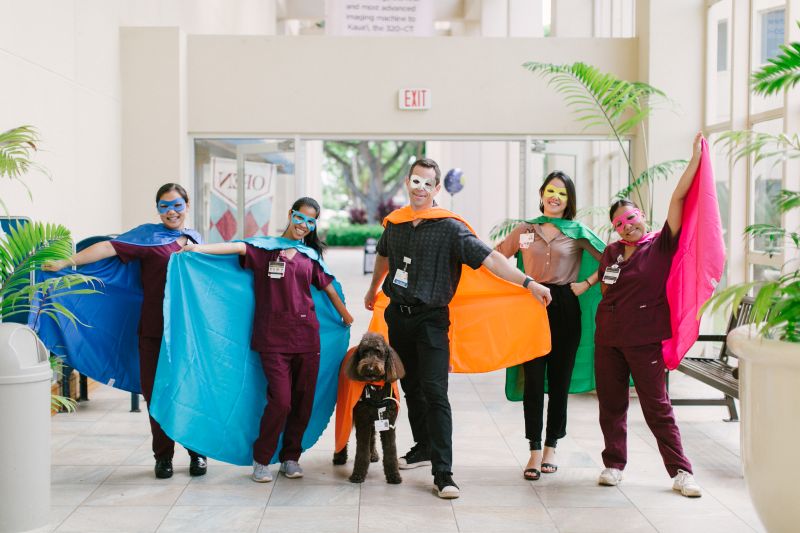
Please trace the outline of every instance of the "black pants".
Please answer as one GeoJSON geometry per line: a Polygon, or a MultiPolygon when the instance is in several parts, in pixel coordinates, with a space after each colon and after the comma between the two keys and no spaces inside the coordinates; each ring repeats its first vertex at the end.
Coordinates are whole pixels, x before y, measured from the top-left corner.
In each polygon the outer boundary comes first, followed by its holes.
{"type": "Polygon", "coordinates": [[[388,327],[390,345],[396,350],[405,368],[406,374],[400,382],[405,395],[413,438],[417,444],[431,448],[432,472],[452,472],[452,415],[448,397],[448,376],[450,360],[448,332],[450,323],[448,307],[414,308],[411,314],[402,313],[398,306],[392,304],[386,308],[385,317],[388,327]]]}
{"type": "Polygon", "coordinates": [[[547,309],[551,335],[551,351],[546,355],[524,363],[525,385],[523,402],[526,434],[531,450],[537,450],[542,448],[541,436],[543,425],[544,392],[546,375],[549,399],[548,404],[545,446],[555,447],[558,439],[563,438],[566,434],[568,392],[581,335],[581,313],[578,300],[568,285],[548,285],[551,291],[552,301],[547,309]]]}

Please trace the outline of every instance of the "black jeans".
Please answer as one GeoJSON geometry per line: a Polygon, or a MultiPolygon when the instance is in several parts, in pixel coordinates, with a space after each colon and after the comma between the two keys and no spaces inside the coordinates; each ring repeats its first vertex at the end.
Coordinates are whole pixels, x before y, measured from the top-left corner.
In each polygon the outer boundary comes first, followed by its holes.
{"type": "Polygon", "coordinates": [[[385,311],[385,317],[388,327],[390,345],[396,350],[405,368],[406,375],[400,382],[405,395],[413,438],[417,444],[429,448],[431,452],[432,472],[452,472],[452,415],[448,397],[448,377],[450,361],[448,332],[450,323],[448,307],[413,308],[411,314],[403,313],[397,305],[390,304],[385,311]]]}
{"type": "Polygon", "coordinates": [[[541,436],[543,425],[544,391],[546,375],[549,400],[548,404],[545,446],[556,447],[557,440],[566,436],[567,406],[569,388],[581,335],[581,313],[578,300],[568,285],[556,285],[546,284],[551,291],[552,301],[547,308],[551,334],[551,351],[546,355],[524,363],[525,385],[523,401],[526,436],[530,443],[530,450],[541,450],[541,436]]]}

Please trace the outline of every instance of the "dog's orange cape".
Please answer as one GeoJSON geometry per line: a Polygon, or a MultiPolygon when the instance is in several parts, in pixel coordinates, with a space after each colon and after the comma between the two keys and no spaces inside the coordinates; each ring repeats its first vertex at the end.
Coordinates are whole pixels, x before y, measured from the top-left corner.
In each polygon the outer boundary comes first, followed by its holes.
{"type": "MultiPolygon", "coordinates": [[[[368,382],[355,381],[348,378],[343,371],[340,370],[338,382],[338,387],[335,417],[335,451],[339,453],[347,444],[351,433],[353,420],[353,409],[360,398],[364,388],[368,382]]],[[[357,349],[357,346],[349,349],[340,367],[344,368],[357,349]]],[[[392,382],[392,391],[395,398],[399,400],[399,392],[397,382],[392,382]]],[[[375,381],[370,384],[381,387],[385,385],[384,381],[375,381]]]]}
{"type": "MultiPolygon", "coordinates": [[[[467,267],[463,268],[459,284],[453,299],[449,305],[451,326],[449,331],[451,372],[462,373],[482,373],[515,366],[548,353],[551,349],[550,331],[545,307],[534,298],[528,290],[497,277],[482,265],[477,271],[467,267]]],[[[384,227],[388,222],[398,224],[420,219],[452,218],[461,221],[474,233],[473,229],[462,217],[445,209],[436,207],[416,212],[407,206],[391,212],[384,220],[384,227]]],[[[384,335],[388,340],[388,328],[383,316],[390,299],[382,292],[378,293],[369,330],[384,335]]]]}

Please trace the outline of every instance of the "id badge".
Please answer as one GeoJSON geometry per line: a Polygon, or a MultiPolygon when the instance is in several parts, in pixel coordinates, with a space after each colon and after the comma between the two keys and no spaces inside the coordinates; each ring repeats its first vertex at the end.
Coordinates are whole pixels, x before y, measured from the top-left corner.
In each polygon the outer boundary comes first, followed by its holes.
{"type": "Polygon", "coordinates": [[[397,269],[395,275],[393,279],[393,283],[403,288],[408,288],[408,271],[397,269]]]}
{"type": "Polygon", "coordinates": [[[617,282],[618,278],[620,274],[620,268],[618,264],[610,266],[606,268],[602,279],[602,282],[608,285],[612,285],[617,282]]]}
{"type": "Polygon", "coordinates": [[[379,432],[388,431],[390,428],[389,420],[387,419],[380,419],[374,421],[375,431],[379,432]]]}
{"type": "Polygon", "coordinates": [[[535,233],[527,232],[520,234],[519,239],[519,249],[528,249],[535,239],[535,233]]]}
{"type": "Polygon", "coordinates": [[[279,279],[284,278],[286,266],[286,263],[282,261],[270,261],[268,267],[268,278],[279,279]]]}

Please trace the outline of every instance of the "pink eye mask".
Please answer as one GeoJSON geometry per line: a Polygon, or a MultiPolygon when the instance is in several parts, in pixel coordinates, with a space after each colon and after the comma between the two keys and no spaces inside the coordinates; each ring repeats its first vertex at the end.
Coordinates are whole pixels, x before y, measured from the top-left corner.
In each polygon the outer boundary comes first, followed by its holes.
{"type": "Polygon", "coordinates": [[[643,222],[644,218],[642,213],[638,208],[634,208],[619,215],[613,219],[612,224],[615,230],[619,232],[627,223],[634,224],[643,222]]]}

